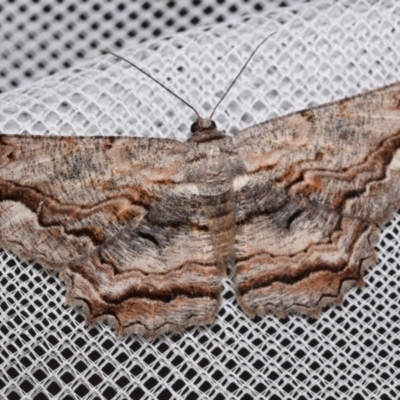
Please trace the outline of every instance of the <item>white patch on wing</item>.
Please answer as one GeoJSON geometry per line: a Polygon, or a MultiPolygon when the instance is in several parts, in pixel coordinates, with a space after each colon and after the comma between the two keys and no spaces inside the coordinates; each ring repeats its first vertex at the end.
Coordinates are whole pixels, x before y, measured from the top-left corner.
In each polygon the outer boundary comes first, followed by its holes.
{"type": "Polygon", "coordinates": [[[250,179],[249,178],[247,175],[240,175],[236,177],[235,177],[233,181],[233,187],[234,191],[238,191],[248,183],[250,179]]]}

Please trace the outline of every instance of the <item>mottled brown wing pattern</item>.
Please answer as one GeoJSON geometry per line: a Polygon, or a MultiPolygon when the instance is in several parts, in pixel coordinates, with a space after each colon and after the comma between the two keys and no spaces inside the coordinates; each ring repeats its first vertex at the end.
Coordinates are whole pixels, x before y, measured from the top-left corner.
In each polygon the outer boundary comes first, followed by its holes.
{"type": "Polygon", "coordinates": [[[234,281],[239,302],[246,313],[251,316],[263,315],[267,312],[272,312],[281,318],[292,312],[316,316],[322,307],[331,303],[340,303],[345,290],[355,284],[362,285],[362,273],[369,266],[375,263],[377,259],[373,246],[379,229],[373,224],[357,219],[344,217],[336,211],[308,201],[304,199],[288,196],[285,189],[266,184],[261,177],[249,180],[242,188],[236,190],[237,212],[237,224],[235,254],[235,270],[234,281]]]}
{"type": "Polygon", "coordinates": [[[61,263],[89,252],[116,234],[129,222],[136,220],[138,224],[149,206],[168,190],[165,182],[181,183],[183,176],[180,170],[184,162],[185,145],[178,142],[157,140],[141,139],[124,138],[76,137],[1,135],[0,140],[0,238],[0,243],[24,258],[33,257],[47,267],[58,268],[61,263]]]}
{"type": "Polygon", "coordinates": [[[61,277],[68,282],[67,301],[84,304],[90,320],[109,317],[118,327],[120,333],[132,331],[151,337],[166,330],[177,331],[185,326],[211,322],[217,309],[220,286],[211,241],[194,185],[184,183],[184,164],[189,145],[167,140],[132,138],[87,138],[1,135],[0,143],[0,245],[11,250],[23,259],[35,259],[44,265],[61,271],[61,277]]]}
{"type": "Polygon", "coordinates": [[[71,138],[4,135],[0,137],[0,244],[23,258],[33,258],[48,267],[58,269],[67,284],[67,300],[84,306],[90,322],[105,318],[113,321],[119,333],[135,332],[150,338],[167,331],[177,331],[189,325],[211,323],[219,305],[220,279],[233,256],[235,260],[234,278],[239,301],[248,316],[263,315],[269,310],[282,317],[293,311],[315,316],[326,303],[339,303],[345,290],[355,284],[363,285],[363,271],[377,260],[374,245],[378,233],[377,224],[384,222],[400,204],[400,82],[371,92],[269,121],[247,129],[232,139],[209,123],[186,143],[169,140],[138,138],[71,138]]]}
{"type": "Polygon", "coordinates": [[[262,174],[265,180],[287,189],[289,194],[298,195],[334,208],[346,215],[376,222],[383,222],[398,208],[400,196],[400,151],[400,82],[392,85],[353,97],[271,120],[244,130],[234,138],[234,143],[238,150],[249,174],[262,174]]]}
{"type": "Polygon", "coordinates": [[[235,257],[235,282],[240,304],[249,315],[263,315],[269,310],[282,317],[292,311],[315,316],[326,303],[340,302],[345,290],[356,283],[362,286],[364,269],[375,262],[377,258],[373,246],[378,233],[377,224],[385,221],[400,204],[400,83],[389,86],[347,99],[275,119],[247,129],[236,136],[234,142],[243,161],[247,174],[236,177],[234,182],[237,222],[235,257]]]}
{"type": "Polygon", "coordinates": [[[113,322],[121,335],[130,332],[153,338],[164,332],[176,332],[188,326],[212,323],[218,310],[221,285],[213,245],[204,213],[194,186],[183,185],[171,189],[169,195],[153,204],[138,226],[135,221],[90,254],[70,263],[62,272],[61,277],[68,282],[67,300],[71,303],[84,304],[91,321],[107,318],[113,322]]]}

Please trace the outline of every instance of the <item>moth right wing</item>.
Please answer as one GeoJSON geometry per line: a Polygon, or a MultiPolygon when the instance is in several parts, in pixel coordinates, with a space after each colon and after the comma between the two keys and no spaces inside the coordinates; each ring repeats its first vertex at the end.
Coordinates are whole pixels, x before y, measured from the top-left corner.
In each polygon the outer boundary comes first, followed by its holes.
{"type": "Polygon", "coordinates": [[[178,331],[188,325],[209,323],[213,320],[219,304],[220,283],[211,240],[195,187],[185,181],[185,164],[190,145],[176,141],[148,138],[76,137],[1,135],[0,140],[0,246],[11,250],[23,259],[34,259],[45,266],[59,270],[61,278],[67,282],[67,302],[83,305],[90,322],[105,318],[112,319],[120,333],[133,332],[152,337],[169,330],[178,331]]]}
{"type": "Polygon", "coordinates": [[[24,259],[35,259],[47,267],[56,268],[66,262],[90,252],[120,231],[130,221],[140,222],[150,205],[168,190],[168,184],[177,184],[183,181],[182,169],[185,164],[186,145],[176,141],[144,138],[35,136],[31,135],[1,135],[0,143],[0,246],[11,250],[24,259]]]}
{"type": "Polygon", "coordinates": [[[203,209],[200,202],[196,185],[189,184],[173,185],[163,198],[153,204],[139,224],[132,223],[93,252],[69,264],[61,273],[61,278],[68,283],[67,302],[83,305],[90,324],[98,320],[107,319],[113,323],[120,335],[132,332],[151,339],[165,332],[177,332],[188,326],[210,324],[214,319],[219,307],[221,287],[221,279],[217,266],[213,244],[203,209]]]}

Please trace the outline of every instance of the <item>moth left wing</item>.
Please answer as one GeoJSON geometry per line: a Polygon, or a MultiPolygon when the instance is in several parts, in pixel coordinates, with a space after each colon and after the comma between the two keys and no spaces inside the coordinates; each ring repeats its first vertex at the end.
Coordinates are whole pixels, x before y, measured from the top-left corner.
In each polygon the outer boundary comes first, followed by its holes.
{"type": "Polygon", "coordinates": [[[197,187],[185,181],[185,162],[191,145],[171,140],[140,138],[66,137],[2,135],[0,139],[0,246],[11,250],[23,259],[34,259],[45,266],[60,271],[60,277],[67,282],[67,302],[83,305],[90,322],[106,318],[112,320],[120,333],[134,332],[149,337],[154,337],[165,331],[178,331],[185,326],[208,323],[213,320],[219,304],[220,282],[210,235],[199,202],[197,187]]]}
{"type": "Polygon", "coordinates": [[[269,311],[282,318],[293,312],[317,317],[322,307],[328,304],[341,302],[343,293],[354,284],[363,285],[363,271],[378,260],[373,246],[378,234],[378,228],[373,224],[357,219],[345,217],[336,211],[304,199],[288,195],[285,189],[266,183],[262,176],[252,176],[235,181],[236,219],[235,267],[234,278],[238,301],[245,312],[250,316],[263,315],[269,311]]]}
{"type": "Polygon", "coordinates": [[[302,197],[337,210],[342,214],[379,223],[384,222],[400,204],[400,83],[396,83],[366,93],[264,122],[241,131],[233,140],[244,164],[246,172],[252,176],[261,175],[265,181],[286,189],[289,194],[302,197]]]}
{"type": "Polygon", "coordinates": [[[293,311],[315,316],[324,304],[340,301],[346,288],[357,283],[362,284],[363,269],[375,262],[376,256],[373,246],[378,233],[376,224],[384,222],[400,204],[400,82],[367,93],[265,122],[242,131],[233,140],[244,166],[245,173],[235,178],[234,185],[237,217],[236,264],[235,280],[239,301],[249,315],[261,315],[270,310],[281,316],[293,311]]]}

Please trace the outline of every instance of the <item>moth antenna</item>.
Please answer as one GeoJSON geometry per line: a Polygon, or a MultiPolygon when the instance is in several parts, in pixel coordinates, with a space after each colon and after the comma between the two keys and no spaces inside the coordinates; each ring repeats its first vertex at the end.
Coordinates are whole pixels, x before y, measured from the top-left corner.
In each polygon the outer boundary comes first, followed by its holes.
{"type": "Polygon", "coordinates": [[[132,62],[125,58],[110,51],[106,50],[99,50],[104,54],[109,54],[128,63],[128,64],[132,66],[138,70],[158,84],[178,99],[185,104],[194,111],[197,116],[198,119],[201,119],[200,115],[194,107],[190,105],[190,104],[175,93],[148,73],[136,65],[132,62]]]}
{"type": "Polygon", "coordinates": [[[259,48],[261,47],[263,43],[273,35],[277,32],[273,32],[262,40],[259,44],[253,51],[239,72],[223,95],[214,108],[209,118],[207,118],[211,120],[213,115],[217,108],[228,93],[239,77],[250,61],[259,48]]]}

